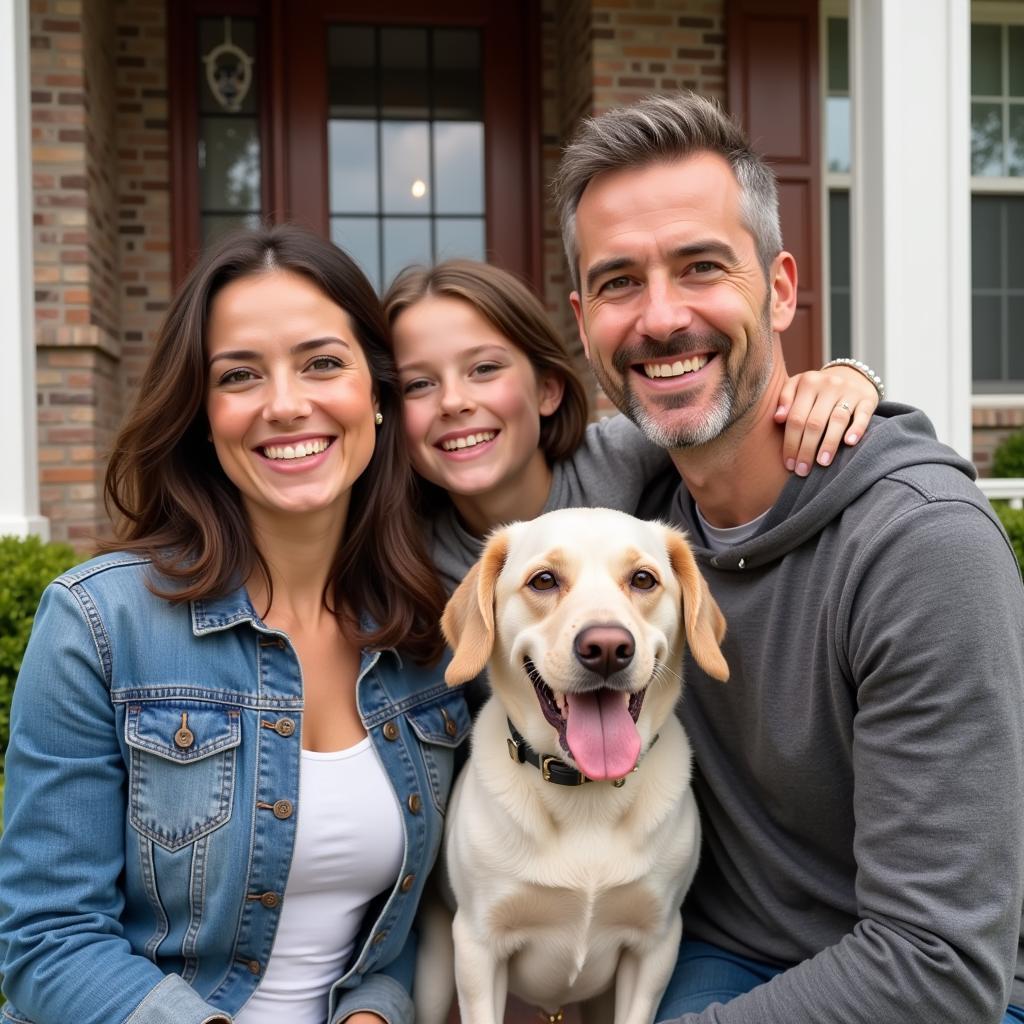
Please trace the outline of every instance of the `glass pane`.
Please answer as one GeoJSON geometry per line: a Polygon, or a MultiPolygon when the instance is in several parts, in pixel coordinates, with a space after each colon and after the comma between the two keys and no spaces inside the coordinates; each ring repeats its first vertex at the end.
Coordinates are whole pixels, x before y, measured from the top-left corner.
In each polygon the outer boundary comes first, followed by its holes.
{"type": "Polygon", "coordinates": [[[1009,289],[1024,289],[1024,197],[1007,197],[1001,201],[1001,210],[1005,225],[1003,237],[1006,248],[1006,284],[1009,289]]]}
{"type": "Polygon", "coordinates": [[[378,122],[366,120],[333,120],[328,122],[328,153],[330,186],[330,209],[332,213],[378,213],[377,138],[378,122]]]}
{"type": "Polygon", "coordinates": [[[1009,118],[1009,134],[1007,142],[1006,165],[1006,173],[1011,176],[1024,176],[1024,105],[1018,104],[1012,104],[1008,106],[1009,118]]]}
{"type": "Polygon", "coordinates": [[[850,206],[849,193],[844,191],[829,191],[829,218],[830,282],[833,287],[850,286],[850,206]]]}
{"type": "Polygon", "coordinates": [[[377,112],[376,49],[375,30],[371,27],[343,26],[333,25],[328,28],[328,93],[329,117],[375,117],[377,112]]]}
{"type": "Polygon", "coordinates": [[[433,74],[434,116],[440,119],[483,120],[480,46],[480,33],[475,30],[436,30],[433,34],[433,74]]]}
{"type": "Polygon", "coordinates": [[[256,211],[260,210],[260,150],[257,121],[253,118],[231,117],[205,117],[200,119],[199,162],[201,186],[201,207],[206,210],[225,211],[234,209],[256,211]]]}
{"type": "Polygon", "coordinates": [[[201,113],[239,112],[245,114],[255,114],[257,110],[256,75],[256,24],[254,19],[232,17],[200,18],[198,25],[199,45],[199,109],[201,113]]]}
{"type": "Polygon", "coordinates": [[[377,291],[381,291],[379,240],[379,220],[374,217],[354,218],[332,217],[330,223],[331,240],[346,252],[357,262],[377,291]]]}
{"type": "Polygon", "coordinates": [[[972,306],[972,356],[973,364],[972,373],[974,380],[998,380],[1002,378],[1001,363],[1001,298],[997,296],[984,296],[974,295],[972,306]]]}
{"type": "Polygon", "coordinates": [[[849,92],[848,22],[847,18],[828,18],[828,92],[849,92]]]}
{"type": "Polygon", "coordinates": [[[1024,382],[1024,298],[1018,297],[1011,297],[1008,302],[1007,359],[1007,378],[1019,384],[1024,382]]]}
{"type": "Polygon", "coordinates": [[[436,260],[441,260],[458,257],[483,261],[485,257],[485,226],[483,218],[437,218],[436,223],[436,260]]]}
{"type": "Polygon", "coordinates": [[[434,154],[436,193],[434,202],[436,213],[458,213],[481,214],[484,210],[483,124],[471,122],[434,122],[434,154]]]}
{"type": "Polygon", "coordinates": [[[851,303],[850,292],[846,289],[830,291],[830,358],[849,358],[852,354],[851,331],[851,303]]]}
{"type": "Polygon", "coordinates": [[[849,97],[830,97],[826,98],[826,140],[828,168],[830,172],[849,173],[851,164],[850,158],[851,122],[851,102],[849,97]]]}
{"type": "Polygon", "coordinates": [[[382,176],[383,208],[387,213],[416,213],[429,214],[431,209],[431,182],[429,164],[429,122],[394,121],[381,123],[382,176]]]}
{"type": "Polygon", "coordinates": [[[1009,96],[1020,97],[1024,96],[1024,27],[1011,25],[1008,29],[1009,96]]]}
{"type": "Polygon", "coordinates": [[[971,103],[971,173],[975,175],[988,176],[1003,176],[1002,117],[1001,106],[994,104],[971,103]]]}
{"type": "Polygon", "coordinates": [[[429,84],[427,68],[427,29],[382,29],[380,35],[381,95],[381,112],[384,117],[406,118],[429,117],[429,84]]]}
{"type": "Polygon", "coordinates": [[[1002,200],[997,197],[975,196],[972,200],[972,288],[977,289],[993,289],[1002,287],[1001,256],[1001,234],[1002,200]]]}
{"type": "Polygon", "coordinates": [[[389,284],[398,272],[406,266],[413,263],[429,265],[432,261],[430,222],[429,218],[384,218],[384,281],[389,284]]]}
{"type": "Polygon", "coordinates": [[[255,229],[259,228],[261,224],[260,216],[256,214],[239,214],[237,215],[205,215],[201,217],[201,225],[202,241],[204,246],[228,233],[242,228],[255,229]]]}
{"type": "Polygon", "coordinates": [[[975,96],[1003,96],[1001,57],[1001,38],[1002,26],[993,24],[971,24],[971,93],[975,96]]]}

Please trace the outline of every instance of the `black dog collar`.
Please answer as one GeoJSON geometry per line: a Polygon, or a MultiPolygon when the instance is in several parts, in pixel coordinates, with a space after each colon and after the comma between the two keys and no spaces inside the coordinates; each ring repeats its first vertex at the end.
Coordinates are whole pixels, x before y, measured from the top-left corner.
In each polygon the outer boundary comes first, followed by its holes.
{"type": "MultiPolygon", "coordinates": [[[[510,735],[507,739],[508,752],[513,762],[529,764],[540,770],[544,781],[560,786],[577,786],[594,781],[560,759],[552,755],[540,755],[530,746],[508,717],[507,722],[510,735]]],[[[617,788],[625,784],[626,778],[614,780],[612,784],[617,788]]],[[[651,747],[658,740],[658,734],[651,740],[651,747]]]]}

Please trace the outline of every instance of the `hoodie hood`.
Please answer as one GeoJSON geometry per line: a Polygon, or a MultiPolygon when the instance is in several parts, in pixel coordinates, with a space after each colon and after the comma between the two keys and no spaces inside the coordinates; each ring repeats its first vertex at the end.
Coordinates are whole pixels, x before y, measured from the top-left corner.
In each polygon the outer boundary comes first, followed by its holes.
{"type": "Polygon", "coordinates": [[[830,468],[815,466],[805,479],[792,475],[755,536],[725,551],[715,553],[705,545],[691,496],[683,486],[679,488],[672,512],[675,521],[686,526],[696,555],[717,569],[742,571],[769,564],[820,533],[832,521],[846,512],[867,490],[882,479],[910,473],[919,474],[924,467],[948,467],[961,474],[965,482],[976,479],[975,466],[948,447],[937,442],[933,426],[925,414],[916,408],[892,402],[880,404],[863,439],[854,447],[842,446],[830,468]]]}

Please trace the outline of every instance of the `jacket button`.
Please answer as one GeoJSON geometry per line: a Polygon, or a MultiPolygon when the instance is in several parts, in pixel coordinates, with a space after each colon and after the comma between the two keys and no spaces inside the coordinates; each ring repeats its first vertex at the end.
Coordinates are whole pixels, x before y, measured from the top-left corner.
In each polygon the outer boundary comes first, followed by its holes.
{"type": "Polygon", "coordinates": [[[387,937],[387,931],[381,931],[374,935],[372,939],[372,945],[379,945],[383,943],[387,937]]]}
{"type": "Polygon", "coordinates": [[[418,814],[422,808],[422,800],[418,793],[413,793],[408,797],[407,804],[410,811],[414,814],[418,814]]]}
{"type": "Polygon", "coordinates": [[[397,726],[394,722],[388,721],[383,727],[383,734],[385,738],[390,741],[393,741],[397,739],[399,735],[399,731],[397,726]]]}
{"type": "Polygon", "coordinates": [[[444,724],[445,731],[449,736],[454,737],[457,732],[457,726],[453,719],[448,714],[447,710],[442,709],[442,714],[445,725],[444,724]]]}
{"type": "Polygon", "coordinates": [[[272,809],[275,817],[280,820],[284,820],[290,818],[293,812],[293,806],[292,802],[286,799],[282,799],[275,802],[272,809]]]}
{"type": "Polygon", "coordinates": [[[408,893],[413,888],[415,881],[415,874],[407,874],[401,881],[400,888],[403,893],[408,893]]]}
{"type": "Polygon", "coordinates": [[[294,721],[289,718],[282,718],[277,721],[274,727],[276,732],[283,737],[289,737],[293,735],[296,727],[294,721]]]}
{"type": "Polygon", "coordinates": [[[261,965],[259,961],[255,960],[249,960],[246,965],[251,974],[258,975],[261,971],[261,965]]]}
{"type": "Polygon", "coordinates": [[[277,907],[280,902],[280,898],[278,894],[274,892],[265,892],[260,897],[260,902],[265,908],[272,909],[277,907]]]}

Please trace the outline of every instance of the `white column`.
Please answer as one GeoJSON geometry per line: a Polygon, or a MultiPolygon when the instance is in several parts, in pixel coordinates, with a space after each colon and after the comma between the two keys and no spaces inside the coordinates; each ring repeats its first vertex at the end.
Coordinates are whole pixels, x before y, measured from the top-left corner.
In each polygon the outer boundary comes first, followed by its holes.
{"type": "Polygon", "coordinates": [[[32,255],[32,189],[30,148],[29,61],[28,0],[0,0],[0,155],[0,243],[0,351],[3,355],[0,376],[0,435],[5,440],[0,452],[0,534],[37,534],[48,538],[48,521],[39,515],[32,255]]]}
{"type": "Polygon", "coordinates": [[[932,419],[939,438],[969,458],[971,453],[971,307],[969,135],[969,83],[970,29],[969,0],[851,0],[851,62],[854,123],[851,209],[853,352],[883,375],[889,398],[921,407],[932,419]]]}

